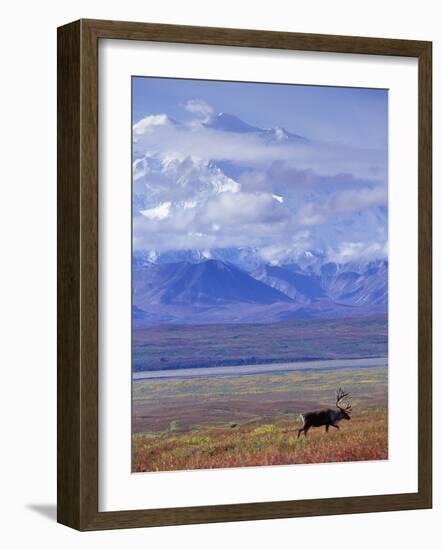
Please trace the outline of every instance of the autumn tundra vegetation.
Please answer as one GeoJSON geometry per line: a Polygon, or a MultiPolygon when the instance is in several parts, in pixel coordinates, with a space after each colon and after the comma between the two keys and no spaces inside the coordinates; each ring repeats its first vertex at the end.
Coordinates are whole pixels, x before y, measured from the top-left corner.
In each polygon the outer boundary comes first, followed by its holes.
{"type": "MultiPolygon", "coordinates": [[[[133,389],[133,472],[184,470],[234,467],[374,460],[388,459],[387,396],[387,366],[360,368],[282,372],[241,376],[199,377],[184,379],[136,380],[133,389]],[[352,393],[352,419],[341,424],[341,430],[312,429],[307,437],[297,437],[309,418],[307,411],[327,410],[337,402],[337,408],[328,410],[338,415],[342,410],[349,416],[350,406],[341,402],[352,393]],[[335,394],[339,386],[346,387],[347,393],[335,394]]],[[[337,424],[335,416],[330,425],[337,424]]]]}

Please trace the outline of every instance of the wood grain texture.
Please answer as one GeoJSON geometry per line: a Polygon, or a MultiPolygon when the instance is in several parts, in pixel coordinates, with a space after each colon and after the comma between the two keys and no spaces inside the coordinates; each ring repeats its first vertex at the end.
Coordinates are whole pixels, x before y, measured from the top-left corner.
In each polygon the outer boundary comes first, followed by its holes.
{"type": "Polygon", "coordinates": [[[419,332],[418,345],[418,365],[419,439],[418,443],[419,473],[419,491],[427,500],[430,508],[432,505],[432,45],[428,43],[419,57],[419,131],[418,188],[419,248],[418,252],[419,278],[418,328],[419,332]]]}
{"type": "Polygon", "coordinates": [[[431,43],[416,41],[213,28],[107,21],[82,20],[58,28],[58,522],[80,530],[89,530],[201,523],[428,508],[432,506],[432,431],[431,422],[432,400],[432,291],[431,152],[432,148],[431,43]],[[419,385],[419,486],[418,493],[309,500],[111,512],[98,512],[98,123],[98,41],[102,38],[312,51],[417,57],[419,61],[419,385]]]}
{"type": "Polygon", "coordinates": [[[57,430],[57,505],[58,521],[70,525],[79,525],[79,512],[81,504],[80,483],[80,409],[82,405],[80,397],[80,356],[79,341],[80,319],[80,206],[79,202],[80,194],[80,44],[79,37],[80,23],[78,22],[58,31],[58,82],[57,129],[58,133],[57,168],[58,187],[57,208],[57,246],[58,260],[57,283],[57,329],[58,333],[57,356],[57,410],[58,415],[57,430]]]}
{"type": "Polygon", "coordinates": [[[96,37],[117,39],[167,42],[262,48],[362,54],[405,56],[418,57],[427,43],[419,41],[349,36],[328,35],[237,29],[171,25],[130,22],[90,20],[81,20],[96,37]]]}

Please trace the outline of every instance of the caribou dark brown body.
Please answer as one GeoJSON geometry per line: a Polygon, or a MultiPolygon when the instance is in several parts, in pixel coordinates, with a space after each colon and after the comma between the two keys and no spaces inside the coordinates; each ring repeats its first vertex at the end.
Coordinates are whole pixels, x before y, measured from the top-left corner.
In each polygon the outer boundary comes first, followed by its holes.
{"type": "Polygon", "coordinates": [[[311,427],[319,427],[324,426],[327,433],[330,426],[339,429],[339,422],[344,419],[350,420],[349,412],[352,410],[351,405],[347,402],[343,408],[341,404],[344,398],[349,396],[349,394],[344,392],[340,387],[336,397],[336,406],[338,410],[328,409],[301,414],[304,423],[303,427],[298,430],[298,438],[303,431],[305,437],[311,427]]]}

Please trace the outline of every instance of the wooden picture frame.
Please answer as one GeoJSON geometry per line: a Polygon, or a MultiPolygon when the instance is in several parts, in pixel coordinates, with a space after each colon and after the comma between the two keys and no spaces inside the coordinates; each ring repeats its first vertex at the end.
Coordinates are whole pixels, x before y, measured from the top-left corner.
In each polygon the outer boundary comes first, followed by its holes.
{"type": "Polygon", "coordinates": [[[432,221],[431,217],[432,121],[432,43],[423,41],[322,35],[93,20],[80,20],[58,28],[58,522],[80,530],[92,530],[264,519],[428,508],[432,507],[432,374],[431,367],[432,345],[432,221]],[[418,58],[419,115],[418,119],[419,245],[418,470],[418,491],[414,493],[288,501],[107,512],[98,512],[98,207],[98,43],[100,39],[132,40],[245,47],[410,57],[418,58]]]}

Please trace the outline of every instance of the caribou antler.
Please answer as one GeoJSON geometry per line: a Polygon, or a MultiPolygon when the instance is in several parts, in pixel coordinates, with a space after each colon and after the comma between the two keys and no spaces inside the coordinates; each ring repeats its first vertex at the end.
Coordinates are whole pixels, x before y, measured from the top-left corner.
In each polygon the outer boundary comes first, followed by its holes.
{"type": "Polygon", "coordinates": [[[350,399],[349,393],[345,393],[342,389],[340,387],[336,394],[336,405],[339,409],[344,411],[349,412],[352,410],[352,406],[349,402],[345,402],[345,407],[342,407],[341,404],[344,398],[348,397],[348,395],[350,399]]]}

